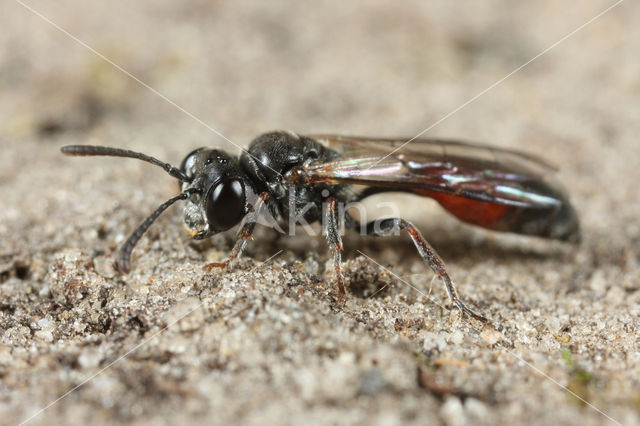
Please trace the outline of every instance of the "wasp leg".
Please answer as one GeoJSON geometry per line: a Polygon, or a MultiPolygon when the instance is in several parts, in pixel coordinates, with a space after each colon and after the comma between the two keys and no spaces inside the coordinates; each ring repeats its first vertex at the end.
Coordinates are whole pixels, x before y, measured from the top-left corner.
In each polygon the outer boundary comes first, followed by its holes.
{"type": "MultiPolygon", "coordinates": [[[[484,323],[488,323],[487,319],[468,308],[459,298],[454,285],[446,270],[445,265],[443,261],[414,225],[404,219],[398,218],[391,218],[370,222],[365,225],[363,230],[367,235],[380,236],[389,236],[397,229],[406,230],[416,247],[420,255],[427,263],[434,273],[435,273],[441,278],[445,285],[446,290],[452,303],[464,313],[471,317],[484,323]]],[[[356,229],[360,229],[361,225],[351,218],[350,225],[356,229]]]]}
{"type": "Polygon", "coordinates": [[[218,268],[226,268],[227,266],[241,255],[247,244],[248,240],[252,238],[254,229],[256,224],[262,207],[269,199],[269,194],[264,191],[258,198],[251,208],[248,214],[244,217],[237,235],[237,240],[228,257],[221,262],[213,262],[208,264],[203,268],[210,270],[218,268]]]}
{"type": "Polygon", "coordinates": [[[330,248],[333,252],[333,260],[339,294],[340,297],[345,297],[344,277],[341,268],[341,253],[343,249],[343,246],[340,234],[340,230],[337,221],[337,214],[336,209],[337,203],[334,197],[327,198],[327,206],[325,210],[325,215],[326,233],[330,248]]]}

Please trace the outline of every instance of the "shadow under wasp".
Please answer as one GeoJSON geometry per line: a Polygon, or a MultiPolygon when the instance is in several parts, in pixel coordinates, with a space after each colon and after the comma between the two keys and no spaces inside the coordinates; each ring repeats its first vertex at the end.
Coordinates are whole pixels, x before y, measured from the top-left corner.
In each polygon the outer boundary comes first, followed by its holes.
{"type": "MultiPolygon", "coordinates": [[[[463,142],[417,138],[407,145],[404,139],[389,139],[320,135],[305,136],[286,131],[275,131],[260,135],[237,157],[218,149],[200,148],[187,155],[179,169],[143,153],[109,147],[81,145],[66,146],[61,149],[64,154],[78,156],[114,156],[135,158],[160,166],[180,182],[181,193],[162,204],[133,232],[121,248],[117,264],[121,272],[129,272],[131,252],[144,233],[162,212],[178,200],[185,200],[184,221],[195,239],[202,239],[239,225],[238,239],[227,259],[222,262],[208,264],[208,268],[225,267],[241,254],[252,234],[262,209],[266,207],[274,217],[282,220],[300,216],[309,223],[323,220],[331,249],[339,294],[345,296],[344,278],[341,269],[342,244],[336,209],[337,203],[351,203],[381,192],[407,192],[435,199],[442,207],[462,221],[489,229],[575,242],[581,237],[576,213],[561,189],[545,179],[555,168],[535,156],[511,150],[463,142]]],[[[442,260],[413,224],[400,217],[380,219],[362,224],[345,211],[345,227],[353,229],[363,229],[367,235],[386,236],[397,230],[405,230],[428,265],[442,280],[451,302],[464,313],[483,322],[487,320],[467,307],[460,299],[442,260]]]]}

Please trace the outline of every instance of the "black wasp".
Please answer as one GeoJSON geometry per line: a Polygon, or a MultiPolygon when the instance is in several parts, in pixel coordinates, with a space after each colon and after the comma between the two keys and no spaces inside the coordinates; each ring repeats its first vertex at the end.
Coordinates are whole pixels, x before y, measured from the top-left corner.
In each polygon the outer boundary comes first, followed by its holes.
{"type": "MultiPolygon", "coordinates": [[[[339,293],[345,295],[341,263],[342,245],[336,208],[338,204],[358,201],[373,194],[392,191],[409,192],[435,199],[448,211],[463,221],[486,228],[575,242],[580,236],[577,215],[562,191],[544,178],[555,169],[536,157],[515,151],[487,146],[453,141],[417,139],[405,145],[406,139],[383,139],[321,135],[305,136],[285,131],[275,131],[258,136],[240,156],[232,156],[219,149],[201,148],[188,154],[179,169],[141,153],[109,147],[77,145],[62,147],[63,154],[81,156],[114,156],[136,158],[160,166],[181,182],[181,193],[162,204],[135,230],[121,248],[117,266],[124,272],[129,272],[131,251],[143,234],[161,213],[178,200],[185,200],[184,221],[195,239],[202,239],[240,224],[237,241],[228,258],[220,263],[209,264],[209,268],[224,267],[240,255],[252,233],[262,208],[266,207],[275,218],[285,222],[292,217],[301,217],[308,223],[323,221],[332,251],[339,293]]],[[[385,236],[397,230],[406,230],[421,256],[444,283],[451,302],[468,315],[486,323],[486,319],[470,310],[459,298],[442,260],[414,225],[401,218],[387,218],[361,224],[346,212],[344,222],[347,228],[362,230],[368,235],[385,236]]]]}

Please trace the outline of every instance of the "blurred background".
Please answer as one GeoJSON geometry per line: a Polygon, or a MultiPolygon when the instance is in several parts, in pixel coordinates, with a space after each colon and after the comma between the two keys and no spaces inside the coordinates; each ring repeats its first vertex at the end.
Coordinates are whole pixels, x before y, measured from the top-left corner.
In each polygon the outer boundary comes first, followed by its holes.
{"type": "MultiPolygon", "coordinates": [[[[252,2],[191,1],[187,2],[124,2],[92,3],[67,1],[31,5],[40,13],[67,32],[67,36],[14,0],[2,4],[1,67],[3,136],[13,138],[35,135],[50,139],[64,132],[78,132],[120,145],[134,145],[141,131],[171,136],[177,153],[203,143],[223,146],[227,142],[72,39],[76,37],[235,142],[245,144],[258,133],[271,129],[285,128],[301,132],[331,132],[373,135],[416,135],[596,15],[613,2],[587,1],[566,9],[561,2],[547,1],[524,4],[493,0],[486,2],[430,2],[408,1],[397,4],[376,0],[359,6],[329,1],[312,5],[288,1],[252,2]],[[109,140],[116,127],[130,128],[129,140],[109,140]]],[[[581,145],[613,133],[611,119],[633,116],[620,105],[625,96],[637,94],[637,61],[633,51],[635,8],[626,4],[611,11],[427,133],[514,146],[527,146],[533,151],[560,155],[566,144],[581,145]]]]}
{"type": "MultiPolygon", "coordinates": [[[[636,143],[640,63],[636,55],[640,29],[634,24],[639,9],[623,2],[497,85],[492,86],[615,3],[593,0],[569,7],[558,1],[523,3],[494,0],[486,2],[406,1],[398,4],[375,0],[359,6],[330,1],[313,4],[283,1],[257,2],[190,1],[186,2],[124,2],[92,3],[72,1],[39,4],[8,1],[0,6],[3,28],[0,38],[0,135],[5,151],[0,161],[1,197],[15,207],[10,217],[24,217],[17,205],[47,204],[58,188],[50,187],[45,194],[20,190],[20,185],[42,187],[73,180],[71,176],[45,172],[56,164],[71,165],[55,151],[64,143],[94,143],[137,149],[178,164],[190,150],[204,145],[224,148],[235,154],[261,132],[285,128],[301,133],[339,133],[368,136],[412,137],[428,129],[424,136],[470,140],[530,151],[562,167],[562,179],[583,215],[583,222],[608,234],[629,216],[624,205],[636,202],[635,187],[627,177],[637,173],[640,144],[636,143]],[[25,172],[40,160],[48,166],[25,172]],[[625,217],[615,219],[607,213],[613,210],[625,217]],[[111,60],[111,64],[89,49],[111,60]]],[[[89,171],[87,186],[76,191],[90,192],[94,181],[119,177],[111,173],[147,167],[127,161],[73,161],[73,166],[89,171]]],[[[166,186],[146,188],[134,185],[140,192],[166,194],[166,186]]],[[[633,220],[633,235],[640,233],[633,220]]]]}
{"type": "MultiPolygon", "coordinates": [[[[428,128],[424,136],[463,139],[522,149],[547,157],[567,171],[568,187],[580,199],[605,189],[610,192],[612,176],[599,174],[610,170],[621,177],[636,170],[638,143],[621,148],[619,140],[637,133],[639,61],[634,53],[639,30],[633,24],[638,8],[625,4],[615,8],[455,113],[451,113],[614,3],[602,1],[585,1],[570,8],[557,1],[526,3],[493,0],[486,2],[407,1],[397,4],[377,0],[359,6],[330,1],[312,5],[296,2],[224,2],[220,1],[95,3],[63,1],[52,4],[30,3],[41,17],[16,0],[1,4],[3,30],[0,39],[1,138],[5,147],[16,147],[28,140],[37,144],[27,152],[3,155],[0,172],[6,178],[20,172],[41,149],[56,149],[61,135],[78,143],[99,143],[137,149],[177,162],[194,147],[212,145],[238,152],[237,145],[246,146],[255,135],[271,129],[290,129],[300,133],[340,133],[360,135],[412,137],[428,128]],[[150,90],[121,71],[125,70],[159,93],[150,90]],[[121,70],[94,54],[89,47],[115,63],[121,70]]],[[[613,200],[602,205],[608,210],[613,200]]]]}

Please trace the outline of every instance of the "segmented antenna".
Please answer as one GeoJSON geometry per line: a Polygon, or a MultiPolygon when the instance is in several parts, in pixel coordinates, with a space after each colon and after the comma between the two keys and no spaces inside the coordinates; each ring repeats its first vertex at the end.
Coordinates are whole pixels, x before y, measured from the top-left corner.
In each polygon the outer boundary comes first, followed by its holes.
{"type": "Polygon", "coordinates": [[[141,153],[123,149],[102,146],[82,145],[69,145],[61,148],[61,152],[66,155],[75,156],[111,156],[133,158],[141,160],[161,167],[173,177],[185,182],[191,182],[192,178],[189,177],[179,169],[155,158],[141,153]]]}
{"type": "Polygon", "coordinates": [[[198,191],[188,190],[168,200],[158,207],[151,215],[147,217],[129,237],[121,248],[118,263],[118,268],[121,272],[128,273],[130,270],[130,262],[131,254],[135,246],[142,236],[157,218],[169,207],[177,201],[188,199],[193,194],[198,191]]]}

